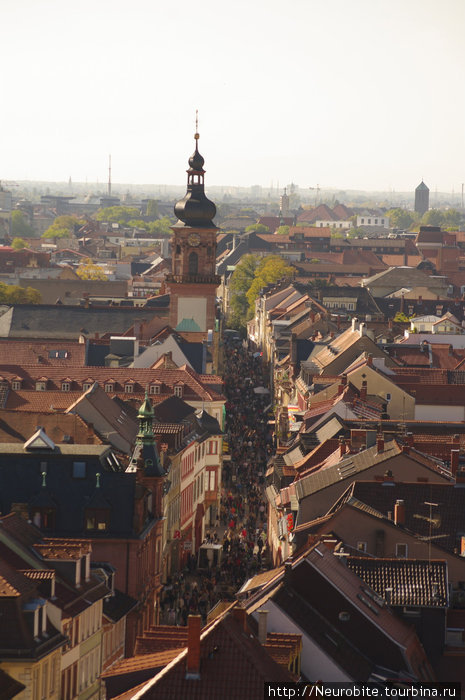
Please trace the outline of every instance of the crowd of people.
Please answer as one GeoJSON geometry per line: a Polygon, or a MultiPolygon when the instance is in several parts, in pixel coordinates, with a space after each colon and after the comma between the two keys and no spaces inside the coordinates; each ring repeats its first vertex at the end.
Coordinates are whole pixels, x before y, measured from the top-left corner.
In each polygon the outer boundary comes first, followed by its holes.
{"type": "Polygon", "coordinates": [[[264,494],[266,463],[273,449],[272,438],[267,422],[266,409],[270,401],[260,356],[248,350],[238,342],[225,345],[224,391],[226,398],[226,413],[225,438],[229,454],[225,455],[222,478],[222,492],[218,516],[213,530],[205,533],[205,544],[222,545],[220,556],[208,566],[198,569],[192,557],[190,567],[168,578],[160,600],[160,621],[165,624],[186,625],[188,614],[200,614],[205,624],[209,610],[221,599],[231,598],[244,582],[267,565],[267,509],[264,494]]]}

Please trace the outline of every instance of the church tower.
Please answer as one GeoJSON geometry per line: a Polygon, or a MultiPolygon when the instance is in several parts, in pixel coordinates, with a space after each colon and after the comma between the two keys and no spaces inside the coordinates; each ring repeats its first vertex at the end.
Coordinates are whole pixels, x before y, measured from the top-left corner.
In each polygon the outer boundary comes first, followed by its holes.
{"type": "Polygon", "coordinates": [[[215,329],[215,312],[216,290],[220,283],[220,278],[216,273],[216,237],[218,229],[213,222],[216,211],[215,205],[206,197],[204,189],[204,159],[198,151],[199,134],[195,132],[195,150],[189,161],[189,168],[187,172],[187,192],[183,199],[176,203],[174,211],[178,221],[172,228],[173,236],[171,240],[172,256],[172,271],[166,278],[170,291],[170,325],[178,331],[198,334],[198,338],[207,338],[207,331],[215,329]]]}

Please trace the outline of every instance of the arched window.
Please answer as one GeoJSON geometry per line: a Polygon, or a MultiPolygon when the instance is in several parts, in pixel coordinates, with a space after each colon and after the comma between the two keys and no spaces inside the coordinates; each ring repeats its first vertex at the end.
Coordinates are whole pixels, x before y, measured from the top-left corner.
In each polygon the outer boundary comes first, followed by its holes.
{"type": "Polygon", "coordinates": [[[197,274],[198,272],[198,257],[197,253],[193,252],[192,251],[189,255],[188,262],[188,266],[189,274],[197,274]]]}

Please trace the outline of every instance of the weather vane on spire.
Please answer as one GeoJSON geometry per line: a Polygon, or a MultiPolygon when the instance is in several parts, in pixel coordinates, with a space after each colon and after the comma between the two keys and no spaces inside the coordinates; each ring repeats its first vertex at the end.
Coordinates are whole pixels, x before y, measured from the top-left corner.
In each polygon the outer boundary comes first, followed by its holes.
{"type": "Polygon", "coordinates": [[[194,137],[196,141],[199,139],[198,126],[198,110],[196,110],[196,130],[195,135],[194,137]]]}

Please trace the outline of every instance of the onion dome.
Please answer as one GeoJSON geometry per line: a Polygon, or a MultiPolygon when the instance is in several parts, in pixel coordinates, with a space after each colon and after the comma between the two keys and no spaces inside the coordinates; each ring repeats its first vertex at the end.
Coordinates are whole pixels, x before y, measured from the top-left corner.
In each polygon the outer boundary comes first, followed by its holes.
{"type": "Polygon", "coordinates": [[[195,133],[195,139],[196,143],[194,152],[189,159],[189,168],[187,171],[188,177],[186,194],[183,199],[177,202],[174,208],[174,212],[178,220],[176,226],[184,226],[204,228],[216,228],[213,222],[216,212],[216,208],[214,203],[206,197],[204,189],[204,159],[198,150],[198,144],[199,134],[195,133]]]}

